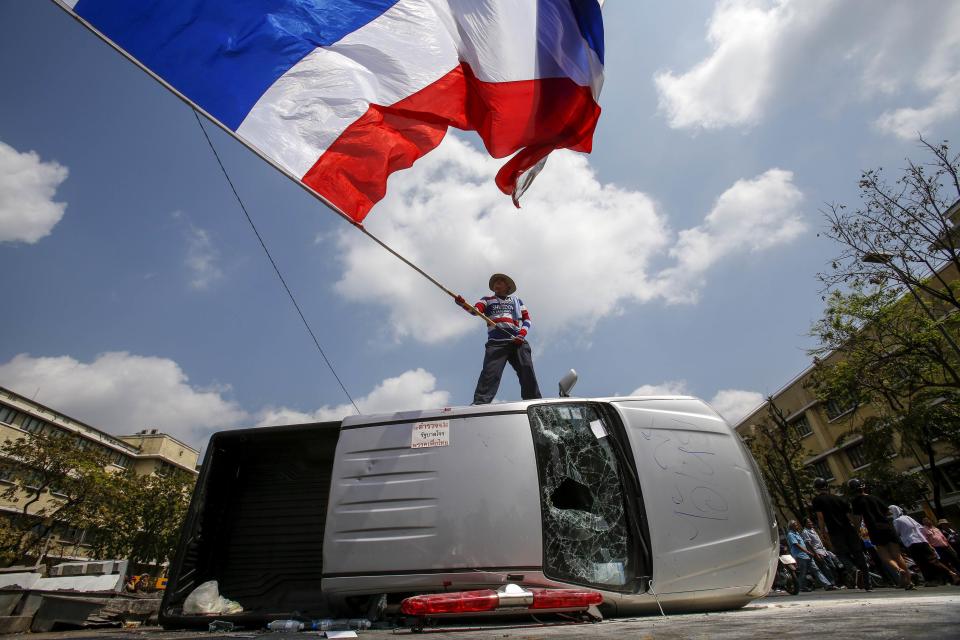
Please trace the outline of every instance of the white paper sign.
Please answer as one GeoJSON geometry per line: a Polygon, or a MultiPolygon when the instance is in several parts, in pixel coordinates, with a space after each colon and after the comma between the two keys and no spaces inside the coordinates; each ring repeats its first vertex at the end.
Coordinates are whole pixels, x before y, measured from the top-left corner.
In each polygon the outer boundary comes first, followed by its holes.
{"type": "Polygon", "coordinates": [[[415,423],[412,430],[411,443],[411,448],[441,447],[450,445],[450,425],[449,420],[441,420],[437,421],[432,421],[415,423]]]}
{"type": "Polygon", "coordinates": [[[590,427],[596,439],[600,439],[608,435],[605,428],[600,420],[595,420],[590,422],[590,427]]]}

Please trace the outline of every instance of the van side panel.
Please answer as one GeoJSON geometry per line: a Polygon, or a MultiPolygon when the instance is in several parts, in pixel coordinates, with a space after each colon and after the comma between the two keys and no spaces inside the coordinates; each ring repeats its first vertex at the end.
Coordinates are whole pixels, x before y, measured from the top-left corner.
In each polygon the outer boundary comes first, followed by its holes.
{"type": "Polygon", "coordinates": [[[391,591],[391,579],[402,586],[403,574],[464,569],[539,568],[542,564],[542,552],[537,471],[528,419],[525,413],[449,418],[449,445],[411,448],[415,422],[353,426],[342,430],[336,455],[324,546],[324,573],[325,579],[361,575],[384,575],[383,591],[391,591]]]}
{"type": "Polygon", "coordinates": [[[745,594],[765,579],[776,551],[760,483],[733,430],[703,402],[691,399],[682,401],[663,400],[627,401],[615,403],[625,422],[641,480],[650,525],[656,591],[661,594],[741,587],[745,594]]]}

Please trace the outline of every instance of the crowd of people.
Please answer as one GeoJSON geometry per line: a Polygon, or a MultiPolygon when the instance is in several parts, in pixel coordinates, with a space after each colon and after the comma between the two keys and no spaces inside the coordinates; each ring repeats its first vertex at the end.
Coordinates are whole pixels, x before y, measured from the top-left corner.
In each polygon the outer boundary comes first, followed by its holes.
{"type": "MultiPolygon", "coordinates": [[[[809,511],[817,517],[817,523],[808,517],[802,524],[796,520],[789,521],[785,536],[781,541],[781,554],[790,554],[796,562],[795,580],[801,590],[809,591],[819,586],[826,590],[857,588],[872,591],[875,586],[887,584],[908,590],[914,589],[920,577],[926,583],[960,584],[960,535],[945,518],[935,523],[927,516],[918,522],[897,505],[890,505],[870,493],[866,484],[855,477],[846,483],[851,499],[832,493],[826,480],[818,477],[813,484],[817,492],[809,511]]],[[[782,574],[774,584],[774,590],[784,589],[782,574]]]]}

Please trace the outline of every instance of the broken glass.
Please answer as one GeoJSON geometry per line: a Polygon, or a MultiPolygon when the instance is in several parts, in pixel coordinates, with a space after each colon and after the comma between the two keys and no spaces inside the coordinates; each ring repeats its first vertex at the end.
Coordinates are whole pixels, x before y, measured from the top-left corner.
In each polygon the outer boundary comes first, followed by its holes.
{"type": "Polygon", "coordinates": [[[540,480],[545,574],[555,580],[615,589],[632,581],[631,536],[618,459],[610,442],[609,429],[597,409],[589,405],[547,405],[530,408],[530,418],[540,480]]]}

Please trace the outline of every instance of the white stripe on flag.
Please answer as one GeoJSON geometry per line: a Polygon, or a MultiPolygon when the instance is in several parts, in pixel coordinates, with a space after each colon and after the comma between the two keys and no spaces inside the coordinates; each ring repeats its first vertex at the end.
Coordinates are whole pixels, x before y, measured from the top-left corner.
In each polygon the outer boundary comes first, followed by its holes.
{"type": "Polygon", "coordinates": [[[528,81],[540,78],[567,77],[581,86],[591,86],[595,97],[599,94],[602,70],[598,57],[584,44],[570,6],[537,15],[538,3],[527,0],[400,0],[384,14],[329,47],[315,49],[279,79],[264,93],[238,128],[236,133],[295,175],[303,176],[344,130],[365,113],[371,103],[388,106],[428,86],[455,68],[461,60],[467,62],[479,79],[490,82],[528,81]],[[541,41],[538,51],[537,32],[539,18],[541,41]]]}
{"type": "Polygon", "coordinates": [[[331,46],[314,50],[276,81],[258,101],[237,130],[238,134],[297,176],[303,176],[346,128],[366,112],[370,103],[390,105],[428,86],[457,66],[458,58],[450,30],[454,28],[449,15],[438,14],[434,6],[447,3],[428,0],[400,0],[384,14],[331,46]]]}

